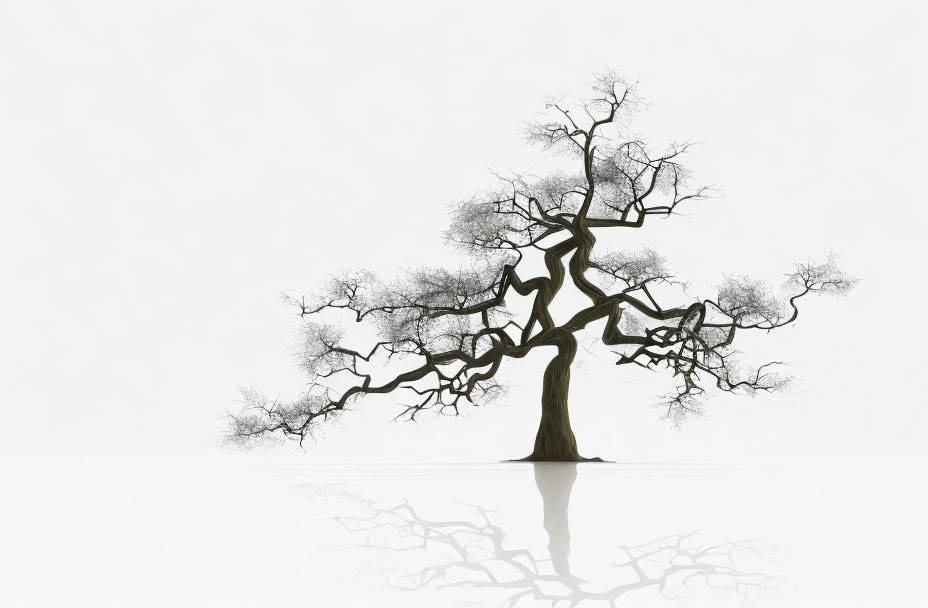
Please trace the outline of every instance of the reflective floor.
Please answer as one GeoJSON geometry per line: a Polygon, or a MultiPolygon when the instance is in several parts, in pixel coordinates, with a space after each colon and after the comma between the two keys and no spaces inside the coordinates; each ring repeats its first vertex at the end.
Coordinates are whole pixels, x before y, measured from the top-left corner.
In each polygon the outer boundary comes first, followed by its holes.
{"type": "Polygon", "coordinates": [[[789,465],[647,463],[617,464],[306,465],[173,455],[3,456],[0,606],[94,605],[98,606],[225,605],[554,607],[567,606],[922,606],[922,558],[926,531],[923,463],[910,457],[830,457],[789,465]]]}

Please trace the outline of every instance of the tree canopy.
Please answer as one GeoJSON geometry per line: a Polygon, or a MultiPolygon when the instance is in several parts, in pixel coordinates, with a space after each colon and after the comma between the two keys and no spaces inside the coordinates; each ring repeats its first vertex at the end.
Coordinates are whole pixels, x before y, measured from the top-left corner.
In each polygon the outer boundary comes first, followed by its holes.
{"type": "Polygon", "coordinates": [[[714,298],[692,301],[680,287],[658,250],[600,251],[595,234],[606,229],[641,229],[655,218],[672,218],[679,207],[712,197],[712,188],[695,184],[682,162],[693,146],[684,142],[655,153],[642,138],[627,136],[627,127],[641,105],[636,86],[611,70],[596,76],[589,95],[569,105],[554,99],[546,101],[544,118],[527,127],[527,141],[566,156],[573,171],[555,171],[543,176],[497,175],[499,186],[456,203],[444,234],[448,243],[468,254],[470,262],[458,269],[416,268],[388,282],[367,271],[347,271],[335,276],[309,298],[289,298],[303,320],[303,345],[299,363],[310,379],[306,391],[294,401],[270,400],[254,389],[245,390],[243,411],[231,415],[228,441],[245,448],[270,437],[291,437],[302,443],[321,424],[372,394],[394,393],[406,405],[397,417],[411,419],[428,409],[456,415],[465,404],[480,405],[504,394],[496,375],[507,359],[524,357],[537,347],[554,346],[558,350],[544,372],[541,421],[530,460],[581,460],[570,425],[567,401],[571,364],[577,351],[576,333],[605,318],[601,340],[617,353],[616,365],[669,370],[678,385],[658,402],[664,416],[676,422],[700,412],[708,388],[736,394],[782,389],[788,381],[773,362],[754,367],[746,363],[732,344],[739,331],[775,330],[796,320],[799,300],[810,294],[844,295],[857,281],[839,269],[834,253],[821,262],[796,263],[778,296],[763,282],[744,276],[727,276],[714,298]],[[584,306],[558,325],[549,308],[567,280],[587,299],[584,306]],[[346,338],[345,321],[368,325],[379,338],[362,347],[346,338]],[[530,254],[542,257],[545,273],[527,277],[520,266],[530,254]],[[516,295],[531,299],[530,311],[520,319],[505,302],[516,295]],[[396,360],[403,370],[382,377],[396,360]]]}

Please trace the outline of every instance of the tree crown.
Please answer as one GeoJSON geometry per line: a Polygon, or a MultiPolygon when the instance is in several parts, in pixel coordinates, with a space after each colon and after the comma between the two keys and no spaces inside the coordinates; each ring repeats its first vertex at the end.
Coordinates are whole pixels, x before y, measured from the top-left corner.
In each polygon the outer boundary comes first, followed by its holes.
{"type": "Polygon", "coordinates": [[[407,398],[399,417],[414,418],[426,408],[456,415],[464,402],[479,405],[504,393],[495,376],[505,359],[523,357],[536,347],[554,345],[561,348],[590,323],[606,318],[602,342],[617,349],[617,364],[670,369],[680,383],[658,403],[666,417],[676,422],[701,411],[701,398],[709,385],[726,392],[751,393],[781,389],[788,381],[771,362],[754,368],[741,361],[731,343],[741,330],[772,330],[793,322],[798,316],[797,300],[811,293],[845,294],[857,281],[839,269],[834,253],[821,263],[799,263],[784,281],[785,296],[777,297],[765,283],[743,276],[727,276],[714,298],[669,306],[658,303],[659,286],[680,285],[657,250],[596,252],[596,233],[602,230],[642,228],[650,217],[670,218],[679,206],[711,197],[710,187],[695,185],[682,162],[692,145],[675,143],[659,154],[651,151],[644,140],[626,137],[628,123],[641,105],[635,86],[610,70],[594,78],[591,96],[571,105],[548,99],[544,118],[529,125],[526,140],[570,157],[574,172],[556,171],[541,177],[497,175],[498,187],[456,203],[445,235],[447,242],[470,255],[470,264],[456,270],[423,267],[410,270],[404,278],[386,282],[367,271],[342,272],[307,299],[288,298],[303,319],[303,346],[299,360],[310,381],[305,393],[293,402],[272,401],[253,389],[244,390],[245,408],[230,417],[229,442],[245,447],[272,436],[305,439],[322,423],[367,394],[395,393],[407,398]],[[548,307],[567,279],[589,300],[566,323],[555,324],[548,307]],[[380,337],[363,349],[348,343],[344,326],[327,320],[334,313],[368,326],[380,337]],[[519,266],[532,251],[542,256],[547,274],[529,277],[520,275],[519,266]],[[517,319],[506,306],[506,297],[513,293],[530,298],[532,306],[526,319],[517,319]],[[402,358],[404,370],[382,380],[376,370],[402,358]]]}

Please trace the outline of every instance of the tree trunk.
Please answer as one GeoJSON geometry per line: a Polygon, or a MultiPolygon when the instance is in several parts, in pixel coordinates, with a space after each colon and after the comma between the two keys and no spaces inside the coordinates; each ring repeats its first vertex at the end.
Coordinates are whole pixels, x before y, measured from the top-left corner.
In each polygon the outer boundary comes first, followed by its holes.
{"type": "Polygon", "coordinates": [[[600,459],[586,459],[579,456],[576,440],[570,424],[568,408],[568,394],[570,375],[570,367],[577,351],[577,341],[571,332],[564,330],[555,332],[549,342],[558,347],[558,352],[548,365],[544,373],[543,383],[541,419],[532,454],[521,461],[556,461],[575,462],[600,459]]]}

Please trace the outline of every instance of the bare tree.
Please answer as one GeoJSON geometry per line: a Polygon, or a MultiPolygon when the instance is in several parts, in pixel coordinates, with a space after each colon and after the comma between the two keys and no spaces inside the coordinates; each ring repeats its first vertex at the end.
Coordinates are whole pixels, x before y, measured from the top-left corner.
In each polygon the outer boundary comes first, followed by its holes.
{"type": "Polygon", "coordinates": [[[787,277],[782,297],[775,296],[764,283],[745,277],[727,277],[714,298],[690,302],[657,251],[601,252],[595,249],[597,232],[607,229],[639,229],[653,217],[672,217],[680,205],[710,198],[711,189],[693,185],[682,161],[692,145],[679,143],[658,154],[651,151],[643,140],[626,136],[626,127],[640,104],[635,85],[611,71],[596,76],[591,95],[571,104],[548,100],[544,117],[527,128],[527,140],[567,155],[574,169],[539,177],[499,176],[499,187],[456,204],[446,234],[447,241],[470,255],[471,264],[458,270],[416,268],[400,280],[385,282],[366,271],[342,273],[311,298],[291,299],[306,325],[302,364],[310,379],[308,390],[294,402],[271,401],[255,390],[245,390],[245,409],[232,416],[228,440],[245,448],[267,436],[290,437],[303,442],[316,428],[366,395],[390,393],[409,396],[399,417],[413,419],[426,408],[456,415],[464,402],[479,405],[503,393],[496,376],[506,358],[522,358],[538,347],[555,347],[556,354],[544,370],[541,419],[533,450],[525,461],[581,461],[568,413],[569,372],[577,350],[576,333],[605,318],[602,342],[616,349],[617,364],[670,369],[680,385],[659,402],[665,416],[676,422],[701,411],[700,398],[709,386],[732,394],[778,390],[788,381],[771,362],[752,369],[741,362],[731,344],[739,330],[772,330],[793,322],[798,316],[797,300],[810,293],[845,294],[857,281],[840,270],[832,253],[823,263],[799,263],[787,277]],[[565,281],[570,281],[589,302],[564,323],[555,323],[549,308],[565,281]],[[376,329],[379,339],[363,348],[352,344],[335,313],[376,329]],[[532,251],[541,256],[546,270],[541,276],[522,276],[518,266],[532,251]],[[532,302],[528,314],[518,320],[505,301],[517,294],[532,302]],[[658,302],[673,297],[675,305],[658,302]]]}

